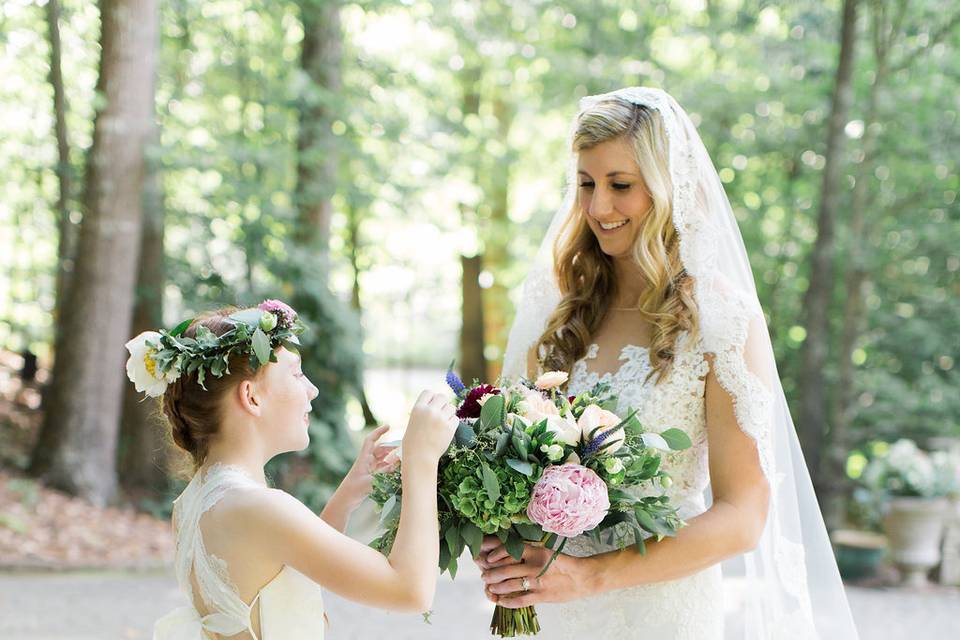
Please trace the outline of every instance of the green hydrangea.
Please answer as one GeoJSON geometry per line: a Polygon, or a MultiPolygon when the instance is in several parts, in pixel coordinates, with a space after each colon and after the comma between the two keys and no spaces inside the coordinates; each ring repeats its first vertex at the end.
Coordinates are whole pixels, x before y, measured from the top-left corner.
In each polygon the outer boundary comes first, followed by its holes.
{"type": "Polygon", "coordinates": [[[525,508],[539,473],[529,477],[509,467],[500,460],[489,463],[488,468],[495,474],[499,488],[500,496],[491,496],[484,483],[480,464],[469,455],[464,455],[451,461],[441,472],[441,493],[455,510],[487,534],[494,534],[500,529],[508,528],[513,522],[527,522],[525,508]]]}

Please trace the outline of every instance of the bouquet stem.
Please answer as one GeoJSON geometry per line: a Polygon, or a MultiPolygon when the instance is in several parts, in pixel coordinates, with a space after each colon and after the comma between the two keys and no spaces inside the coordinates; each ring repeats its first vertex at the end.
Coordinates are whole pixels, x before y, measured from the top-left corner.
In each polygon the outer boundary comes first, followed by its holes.
{"type": "Polygon", "coordinates": [[[534,635],[540,632],[540,628],[535,609],[531,606],[515,609],[511,609],[496,605],[490,627],[491,633],[501,637],[515,637],[519,635],[534,635]]]}

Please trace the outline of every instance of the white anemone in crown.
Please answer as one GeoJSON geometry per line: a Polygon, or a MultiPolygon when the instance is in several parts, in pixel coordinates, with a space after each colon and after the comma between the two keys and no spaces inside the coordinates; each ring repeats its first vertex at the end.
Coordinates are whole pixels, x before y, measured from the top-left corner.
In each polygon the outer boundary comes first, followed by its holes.
{"type": "Polygon", "coordinates": [[[144,392],[151,397],[159,397],[164,393],[168,385],[176,381],[179,376],[179,371],[174,367],[164,375],[159,372],[153,356],[157,351],[146,343],[151,342],[155,343],[162,337],[159,333],[152,331],[145,331],[129,341],[125,345],[130,355],[126,363],[126,370],[128,377],[134,384],[137,392],[144,392]]]}

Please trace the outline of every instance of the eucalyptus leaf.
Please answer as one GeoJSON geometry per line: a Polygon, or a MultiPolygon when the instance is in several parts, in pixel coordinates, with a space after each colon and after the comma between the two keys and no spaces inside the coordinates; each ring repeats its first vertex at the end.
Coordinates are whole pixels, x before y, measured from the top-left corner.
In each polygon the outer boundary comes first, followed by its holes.
{"type": "Polygon", "coordinates": [[[482,463],[481,466],[482,479],[484,487],[489,498],[494,501],[498,501],[501,495],[499,480],[496,475],[490,467],[486,463],[482,463]]]}
{"type": "Polygon", "coordinates": [[[395,516],[394,511],[399,512],[400,503],[398,501],[396,495],[392,495],[387,499],[382,508],[380,518],[380,526],[386,526],[395,516]]]}
{"type": "Polygon", "coordinates": [[[533,467],[529,462],[523,461],[513,458],[507,458],[506,461],[507,465],[528,477],[532,476],[533,472],[533,467]]]}
{"type": "Polygon", "coordinates": [[[260,365],[264,365],[270,362],[270,357],[272,352],[270,346],[270,341],[266,334],[258,327],[257,328],[252,337],[253,350],[260,365]]]}
{"type": "Polygon", "coordinates": [[[228,318],[236,323],[243,323],[249,326],[259,326],[260,319],[263,314],[262,310],[256,308],[252,308],[236,312],[230,315],[228,318]]]}
{"type": "Polygon", "coordinates": [[[467,421],[461,421],[458,425],[454,436],[454,440],[457,445],[463,447],[470,447],[476,442],[476,434],[472,426],[467,421]]]}
{"type": "Polygon", "coordinates": [[[495,427],[500,427],[503,423],[503,411],[505,404],[505,400],[502,395],[498,394],[488,398],[481,409],[480,420],[480,424],[481,430],[486,431],[495,427]]]}
{"type": "Polygon", "coordinates": [[[473,558],[478,558],[480,554],[483,537],[483,532],[475,525],[471,522],[465,521],[461,524],[460,531],[460,535],[469,547],[473,558]]]}
{"type": "Polygon", "coordinates": [[[672,428],[662,432],[660,434],[672,450],[682,450],[690,448],[692,445],[692,441],[687,433],[677,428],[672,428]]]}
{"type": "Polygon", "coordinates": [[[524,548],[524,542],[520,535],[511,530],[505,543],[506,549],[512,558],[518,562],[522,559],[524,548]]]}

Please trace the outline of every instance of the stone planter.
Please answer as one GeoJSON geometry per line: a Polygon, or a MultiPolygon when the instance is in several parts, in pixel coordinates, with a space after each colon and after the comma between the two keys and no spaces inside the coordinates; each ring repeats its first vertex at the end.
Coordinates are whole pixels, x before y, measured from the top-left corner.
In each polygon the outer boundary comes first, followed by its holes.
{"type": "Polygon", "coordinates": [[[891,559],[901,572],[902,585],[914,587],[928,585],[927,573],[941,561],[941,546],[947,501],[941,498],[896,497],[891,499],[883,524],[889,545],[891,559]]]}

